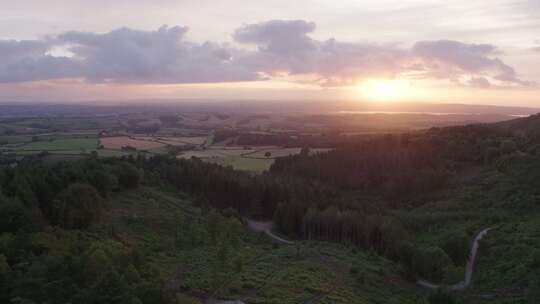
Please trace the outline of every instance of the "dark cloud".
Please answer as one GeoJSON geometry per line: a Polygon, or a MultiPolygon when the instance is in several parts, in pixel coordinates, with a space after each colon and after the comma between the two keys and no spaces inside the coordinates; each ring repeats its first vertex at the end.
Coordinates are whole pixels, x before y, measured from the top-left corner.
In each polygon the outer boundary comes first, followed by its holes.
{"type": "Polygon", "coordinates": [[[323,40],[314,39],[309,35],[317,28],[314,23],[298,20],[288,21],[275,20],[261,23],[243,25],[232,34],[237,44],[255,46],[255,49],[211,42],[195,43],[186,39],[187,27],[172,27],[164,26],[155,31],[145,31],[123,28],[106,33],[67,32],[58,36],[41,40],[24,41],[0,40],[0,82],[17,82],[37,80],[67,78],[82,78],[89,82],[148,83],[195,83],[228,82],[260,80],[284,73],[290,75],[311,75],[314,82],[324,86],[336,86],[353,84],[362,79],[382,77],[389,78],[415,73],[416,77],[446,79],[468,86],[483,87],[499,85],[531,85],[517,77],[515,70],[497,57],[500,53],[495,46],[487,44],[469,44],[447,40],[418,42],[410,48],[363,42],[342,42],[335,39],[323,40]],[[62,48],[67,55],[53,56],[51,51],[55,48],[62,48]]]}

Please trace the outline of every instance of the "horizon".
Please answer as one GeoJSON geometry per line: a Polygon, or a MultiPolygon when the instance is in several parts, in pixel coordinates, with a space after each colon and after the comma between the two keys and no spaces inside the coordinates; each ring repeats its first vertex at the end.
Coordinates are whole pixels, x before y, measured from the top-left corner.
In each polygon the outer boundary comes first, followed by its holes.
{"type": "Polygon", "coordinates": [[[405,108],[409,106],[446,107],[468,107],[512,109],[519,109],[540,110],[540,105],[534,106],[485,104],[479,103],[447,102],[423,101],[386,101],[384,102],[369,100],[338,99],[334,100],[314,99],[256,99],[255,98],[237,99],[201,98],[135,98],[131,99],[109,99],[93,100],[89,99],[73,100],[68,101],[64,100],[36,100],[6,101],[0,100],[0,106],[30,106],[34,105],[47,106],[95,106],[97,107],[137,105],[146,105],[147,102],[153,102],[148,107],[157,106],[177,106],[190,104],[209,105],[234,105],[240,103],[252,102],[257,104],[249,104],[247,105],[260,106],[264,105],[269,106],[286,104],[299,105],[324,105],[332,108],[332,104],[341,106],[364,107],[389,108],[396,106],[405,108]]]}

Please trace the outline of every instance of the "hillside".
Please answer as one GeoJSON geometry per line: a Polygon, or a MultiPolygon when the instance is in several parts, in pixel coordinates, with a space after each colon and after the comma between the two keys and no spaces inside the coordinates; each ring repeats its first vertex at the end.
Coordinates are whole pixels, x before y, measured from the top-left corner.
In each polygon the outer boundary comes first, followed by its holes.
{"type": "Polygon", "coordinates": [[[270,172],[254,175],[198,160],[185,160],[167,156],[104,158],[93,155],[77,161],[45,163],[35,160],[0,169],[0,259],[1,303],[24,303],[198,303],[213,299],[241,300],[247,303],[424,303],[537,303],[540,284],[538,272],[540,265],[540,186],[540,150],[532,148],[539,142],[535,129],[540,117],[534,116],[503,123],[432,129],[412,133],[364,138],[330,152],[310,153],[306,149],[297,155],[277,159],[270,172]],[[416,286],[416,279],[423,279],[440,284],[453,284],[463,279],[465,263],[473,235],[486,228],[493,228],[481,242],[471,287],[459,292],[438,292],[416,286]],[[244,219],[274,220],[279,236],[293,241],[293,245],[274,243],[267,235],[250,231],[244,219]]]}

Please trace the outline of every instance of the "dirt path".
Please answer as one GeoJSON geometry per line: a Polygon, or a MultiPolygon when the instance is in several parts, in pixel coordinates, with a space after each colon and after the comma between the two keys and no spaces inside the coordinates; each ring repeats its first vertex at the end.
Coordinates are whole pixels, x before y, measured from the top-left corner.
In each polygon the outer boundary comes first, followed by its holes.
{"type": "Polygon", "coordinates": [[[294,242],[287,240],[284,239],[276,235],[272,232],[273,224],[272,222],[263,222],[246,219],[248,226],[252,231],[259,232],[263,232],[269,236],[269,237],[278,242],[291,245],[295,243],[294,242]]]}
{"type": "MultiPolygon", "coordinates": [[[[466,264],[465,272],[465,276],[464,280],[453,285],[447,286],[448,289],[453,290],[463,290],[467,288],[470,284],[472,279],[472,276],[474,265],[478,251],[479,245],[479,241],[493,228],[487,228],[478,233],[475,238],[474,238],[469,257],[466,264]]],[[[441,285],[436,284],[423,280],[418,280],[417,283],[420,286],[428,288],[435,289],[441,288],[441,285]]]]}

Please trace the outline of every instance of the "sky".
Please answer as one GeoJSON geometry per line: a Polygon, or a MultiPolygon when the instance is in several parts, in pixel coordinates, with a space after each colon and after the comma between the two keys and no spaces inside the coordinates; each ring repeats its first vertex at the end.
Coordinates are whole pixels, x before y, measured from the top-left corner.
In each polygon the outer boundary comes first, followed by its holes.
{"type": "Polygon", "coordinates": [[[115,0],[47,0],[0,1],[0,102],[37,101],[67,102],[165,98],[170,99],[214,99],[345,100],[446,102],[540,107],[540,0],[376,0],[275,0],[257,1],[235,0],[115,0]]]}

